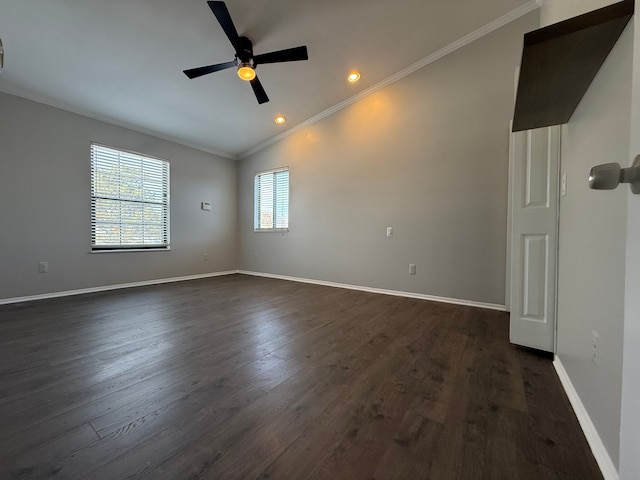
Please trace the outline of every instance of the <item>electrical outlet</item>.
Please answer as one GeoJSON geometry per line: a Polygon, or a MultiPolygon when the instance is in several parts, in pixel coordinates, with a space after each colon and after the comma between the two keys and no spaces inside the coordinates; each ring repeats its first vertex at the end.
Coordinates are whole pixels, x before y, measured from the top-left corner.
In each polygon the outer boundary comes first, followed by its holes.
{"type": "Polygon", "coordinates": [[[48,262],[46,261],[40,261],[38,267],[38,272],[41,273],[48,273],[49,268],[48,266],[48,262]]]}
{"type": "Polygon", "coordinates": [[[416,273],[416,264],[409,264],[409,272],[411,275],[415,275],[416,273]]]}
{"type": "Polygon", "coordinates": [[[599,365],[599,341],[600,337],[598,333],[594,330],[593,332],[592,330],[591,351],[591,358],[592,362],[596,365],[599,365]]]}

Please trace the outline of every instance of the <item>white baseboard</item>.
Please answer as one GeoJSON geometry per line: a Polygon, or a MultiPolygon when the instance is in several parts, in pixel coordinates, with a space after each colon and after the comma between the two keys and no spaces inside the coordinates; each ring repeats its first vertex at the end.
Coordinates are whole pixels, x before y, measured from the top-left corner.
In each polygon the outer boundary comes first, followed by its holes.
{"type": "Polygon", "coordinates": [[[619,474],[606,449],[589,415],[571,381],[569,376],[561,362],[558,356],[556,356],[553,363],[554,367],[567,395],[588,442],[605,480],[619,480],[619,474]]]}
{"type": "Polygon", "coordinates": [[[504,305],[488,303],[416,293],[347,284],[273,274],[239,270],[227,271],[152,280],[96,287],[28,296],[0,299],[0,305],[47,299],[127,288],[153,285],[235,274],[237,273],[255,276],[292,281],[353,290],[425,300],[458,305],[502,311],[506,311],[504,305]]]}
{"type": "Polygon", "coordinates": [[[0,299],[0,305],[47,299],[107,291],[135,287],[145,286],[184,281],[235,274],[239,272],[236,270],[227,271],[168,278],[157,279],[130,283],[95,287],[74,290],[55,292],[29,296],[17,297],[0,299]]]}
{"type": "Polygon", "coordinates": [[[296,277],[258,272],[239,270],[238,273],[243,274],[262,277],[292,281],[346,289],[356,290],[366,292],[405,297],[458,305],[502,311],[506,310],[504,305],[480,302],[446,297],[433,296],[431,295],[393,290],[346,284],[296,277]]]}

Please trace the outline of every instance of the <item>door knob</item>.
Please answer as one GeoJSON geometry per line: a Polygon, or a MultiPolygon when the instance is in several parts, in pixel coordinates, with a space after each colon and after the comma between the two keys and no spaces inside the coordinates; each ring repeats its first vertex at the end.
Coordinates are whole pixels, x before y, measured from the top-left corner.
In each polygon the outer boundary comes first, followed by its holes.
{"type": "Polygon", "coordinates": [[[599,165],[592,168],[589,175],[589,185],[591,189],[604,190],[609,190],[614,189],[621,183],[629,183],[631,189],[634,194],[640,193],[640,155],[637,155],[631,167],[622,169],[618,163],[611,163],[599,165]]]}

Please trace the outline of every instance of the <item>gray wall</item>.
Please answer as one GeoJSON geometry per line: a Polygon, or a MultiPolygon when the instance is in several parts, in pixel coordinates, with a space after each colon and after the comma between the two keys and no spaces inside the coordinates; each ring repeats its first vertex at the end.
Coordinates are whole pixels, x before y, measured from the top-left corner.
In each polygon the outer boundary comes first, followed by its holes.
{"type": "Polygon", "coordinates": [[[0,95],[0,299],[228,270],[236,268],[237,229],[236,162],[142,134],[6,94],[0,95]],[[90,254],[90,145],[92,141],[118,148],[128,149],[169,160],[171,164],[171,251],[90,254]],[[38,274],[38,261],[49,261],[49,274],[38,274]],[[200,211],[200,201],[211,201],[212,212],[200,211]],[[203,261],[203,253],[208,253],[208,261],[203,261]]]}
{"type": "Polygon", "coordinates": [[[631,76],[633,33],[629,27],[619,40],[568,124],[562,128],[561,172],[567,175],[568,187],[566,197],[561,198],[559,237],[557,352],[613,461],[617,465],[619,444],[623,330],[624,320],[624,279],[625,269],[627,188],[608,191],[595,191],[588,188],[587,178],[591,167],[600,163],[615,162],[626,165],[629,151],[631,76]],[[594,330],[599,334],[600,361],[598,366],[591,361],[591,337],[594,330]]]}
{"type": "Polygon", "coordinates": [[[241,162],[239,174],[240,269],[504,305],[508,150],[509,124],[513,107],[514,71],[520,60],[523,33],[538,28],[538,15],[536,11],[455,52],[241,162]],[[290,233],[253,233],[253,177],[257,171],[287,165],[290,169],[290,233]],[[417,263],[417,275],[408,275],[408,263],[417,263]],[[393,226],[394,237],[386,238],[386,226],[393,226]]]}
{"type": "MultiPolygon", "coordinates": [[[[587,179],[590,168],[600,163],[617,162],[625,166],[629,164],[630,108],[632,73],[633,28],[628,26],[603,66],[568,124],[564,125],[562,131],[561,173],[567,173],[568,185],[567,196],[560,199],[557,337],[557,354],[589,415],[614,465],[618,466],[620,443],[620,405],[621,399],[625,293],[625,255],[627,240],[627,187],[605,192],[588,190],[587,179]],[[591,360],[591,338],[593,329],[599,333],[600,358],[598,367],[591,360]]],[[[609,0],[591,0],[587,1],[551,0],[543,4],[541,15],[543,26],[614,3],[609,0]]]]}

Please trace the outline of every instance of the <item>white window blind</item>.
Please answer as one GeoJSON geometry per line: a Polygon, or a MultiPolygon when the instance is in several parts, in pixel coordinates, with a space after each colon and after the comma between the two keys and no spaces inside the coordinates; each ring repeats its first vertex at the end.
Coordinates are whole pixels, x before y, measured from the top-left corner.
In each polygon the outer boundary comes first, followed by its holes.
{"type": "Polygon", "coordinates": [[[289,173],[288,168],[283,168],[259,173],[255,176],[254,185],[254,230],[258,231],[267,230],[275,230],[277,231],[288,230],[289,222],[289,173]]]}
{"type": "Polygon", "coordinates": [[[130,152],[122,151],[95,144],[91,144],[91,232],[92,250],[150,249],[169,248],[169,191],[170,169],[169,162],[130,152]]]}

